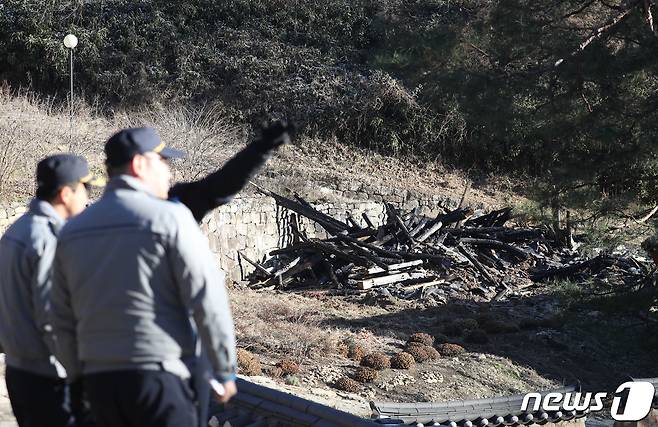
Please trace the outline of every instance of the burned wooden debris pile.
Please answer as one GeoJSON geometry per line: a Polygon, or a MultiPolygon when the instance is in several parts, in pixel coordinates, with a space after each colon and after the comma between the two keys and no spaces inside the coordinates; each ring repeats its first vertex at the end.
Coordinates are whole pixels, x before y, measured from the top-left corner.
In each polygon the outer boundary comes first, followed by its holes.
{"type": "Polygon", "coordinates": [[[591,259],[581,259],[577,253],[561,245],[550,228],[545,226],[529,227],[512,226],[512,208],[499,209],[488,213],[475,212],[467,206],[445,211],[434,217],[421,216],[417,211],[402,212],[385,202],[387,220],[379,227],[364,213],[358,222],[350,213],[344,222],[323,213],[297,195],[292,199],[259,188],[262,193],[275,199],[278,205],[291,211],[292,241],[288,246],[272,251],[266,261],[260,263],[240,253],[241,259],[255,268],[249,279],[250,286],[259,289],[327,288],[341,292],[372,292],[404,298],[433,298],[445,301],[447,297],[483,300],[496,300],[527,287],[538,281],[555,277],[570,278],[595,270],[603,277],[611,267],[625,279],[632,280],[649,273],[648,264],[636,259],[601,255],[591,259]],[[318,224],[326,231],[327,237],[322,239],[309,237],[299,228],[299,217],[304,217],[318,224]]]}

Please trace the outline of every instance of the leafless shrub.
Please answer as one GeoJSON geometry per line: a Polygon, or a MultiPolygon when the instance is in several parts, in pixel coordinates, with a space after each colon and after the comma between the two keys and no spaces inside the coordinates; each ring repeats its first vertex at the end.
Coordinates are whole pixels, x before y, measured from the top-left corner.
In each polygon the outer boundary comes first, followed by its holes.
{"type": "Polygon", "coordinates": [[[146,110],[135,113],[118,115],[116,123],[122,127],[152,126],[157,130],[164,142],[173,147],[186,151],[189,156],[173,164],[178,182],[196,180],[214,170],[234,153],[246,140],[246,133],[244,128],[229,122],[222,115],[222,107],[219,103],[195,108],[179,106],[146,110]]]}

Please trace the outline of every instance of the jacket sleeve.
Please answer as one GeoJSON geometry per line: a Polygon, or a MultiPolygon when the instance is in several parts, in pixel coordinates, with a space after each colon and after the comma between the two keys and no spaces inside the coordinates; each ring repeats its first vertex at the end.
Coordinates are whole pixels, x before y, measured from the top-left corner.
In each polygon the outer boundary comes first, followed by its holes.
{"type": "Polygon", "coordinates": [[[236,356],[234,327],[225,285],[225,275],[217,268],[217,262],[209,248],[207,240],[188,212],[184,212],[178,222],[178,228],[174,235],[168,251],[178,289],[182,302],[192,313],[204,349],[214,370],[215,376],[224,382],[235,378],[236,366],[236,356]]]}
{"type": "Polygon", "coordinates": [[[37,327],[41,333],[43,341],[52,355],[55,355],[55,346],[54,339],[50,322],[50,296],[52,281],[52,267],[56,246],[56,239],[47,242],[41,248],[34,261],[35,266],[31,282],[33,316],[37,327]]]}
{"type": "Polygon", "coordinates": [[[250,144],[233,157],[222,167],[216,171],[197,181],[176,184],[170,189],[169,200],[177,200],[186,205],[192,212],[195,219],[200,222],[208,212],[222,205],[229,203],[232,198],[241,191],[248,182],[271,156],[274,148],[268,147],[255,142],[250,144]]]}
{"type": "Polygon", "coordinates": [[[71,302],[70,294],[60,254],[58,249],[55,254],[52,272],[51,307],[51,315],[50,317],[55,337],[55,354],[57,358],[63,365],[67,372],[68,382],[74,382],[81,374],[81,365],[78,355],[78,350],[76,334],[76,321],[71,302]]]}

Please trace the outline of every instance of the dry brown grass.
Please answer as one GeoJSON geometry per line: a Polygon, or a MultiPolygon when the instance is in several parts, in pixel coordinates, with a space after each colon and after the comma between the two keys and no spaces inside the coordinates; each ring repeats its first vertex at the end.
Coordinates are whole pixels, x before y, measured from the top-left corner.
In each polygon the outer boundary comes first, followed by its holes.
{"type": "Polygon", "coordinates": [[[411,335],[408,340],[409,343],[414,342],[420,343],[425,345],[432,346],[434,342],[434,337],[426,333],[418,332],[411,335]]]}
{"type": "Polygon", "coordinates": [[[300,361],[305,358],[314,359],[334,352],[337,344],[345,334],[321,325],[324,316],[319,305],[317,307],[307,300],[302,303],[297,303],[290,297],[285,300],[275,295],[268,293],[261,293],[245,289],[241,289],[231,293],[231,297],[237,337],[241,346],[248,348],[257,348],[274,355],[287,356],[300,361]]]}
{"type": "Polygon", "coordinates": [[[417,363],[422,363],[430,359],[430,356],[427,351],[426,346],[422,345],[412,345],[414,346],[409,346],[404,350],[411,355],[417,363]]]}
{"type": "Polygon", "coordinates": [[[366,383],[374,381],[378,376],[377,370],[371,368],[365,367],[358,367],[354,373],[353,378],[357,381],[362,383],[366,383]]]}
{"type": "Polygon", "coordinates": [[[286,358],[276,363],[276,367],[280,368],[283,375],[294,375],[299,373],[300,369],[299,364],[293,360],[288,358],[286,358]]]}
{"type": "Polygon", "coordinates": [[[282,369],[276,366],[272,366],[265,369],[265,373],[269,376],[273,378],[280,378],[284,375],[282,369]]]}
{"type": "Polygon", "coordinates": [[[421,363],[427,360],[436,360],[441,356],[439,352],[434,347],[417,342],[407,342],[405,349],[405,351],[412,355],[417,362],[421,363]]]}
{"type": "Polygon", "coordinates": [[[238,349],[237,353],[238,373],[249,376],[256,376],[262,374],[261,365],[260,361],[257,355],[255,355],[243,349],[238,349]]]}
{"type": "Polygon", "coordinates": [[[353,393],[358,392],[361,388],[360,384],[356,381],[346,377],[338,379],[334,385],[338,389],[344,391],[353,393]]]}
{"type": "Polygon", "coordinates": [[[457,356],[466,352],[466,350],[461,346],[457,344],[451,343],[445,343],[437,345],[437,349],[442,356],[448,357],[452,357],[457,356]]]}
{"type": "Polygon", "coordinates": [[[408,369],[412,367],[415,363],[415,359],[412,355],[406,352],[400,352],[391,357],[391,367],[395,369],[408,369]]]}
{"type": "Polygon", "coordinates": [[[370,368],[377,370],[382,370],[390,368],[391,364],[390,357],[380,352],[375,352],[365,355],[360,362],[362,366],[370,368]]]}
{"type": "Polygon", "coordinates": [[[365,349],[360,345],[358,344],[351,344],[349,347],[348,353],[348,357],[352,360],[359,362],[362,360],[366,353],[365,349]]]}
{"type": "Polygon", "coordinates": [[[72,134],[68,113],[48,99],[40,99],[27,92],[15,97],[5,92],[0,92],[0,195],[4,200],[19,201],[32,197],[35,185],[34,174],[37,162],[43,157],[60,152],[72,152],[86,156],[98,170],[96,153],[100,154],[102,150],[100,143],[103,139],[107,125],[107,120],[97,118],[89,107],[77,107],[74,119],[74,125],[72,134]]]}
{"type": "Polygon", "coordinates": [[[70,152],[84,156],[89,162],[93,172],[103,175],[103,147],[106,140],[119,129],[131,126],[154,126],[166,144],[188,151],[190,157],[174,163],[174,176],[176,180],[189,180],[203,175],[215,169],[241,147],[246,140],[244,128],[223,120],[212,108],[201,108],[194,110],[178,107],[159,108],[155,106],[128,113],[120,112],[112,116],[103,116],[90,106],[79,103],[74,106],[73,127],[70,126],[68,107],[56,105],[51,99],[42,99],[26,92],[16,96],[0,91],[0,195],[6,200],[23,200],[32,196],[34,185],[34,172],[37,162],[47,155],[64,152],[70,152]]]}
{"type": "Polygon", "coordinates": [[[337,354],[343,357],[348,357],[348,356],[350,352],[350,348],[348,344],[344,342],[341,342],[336,344],[336,349],[335,347],[336,354],[337,354]]]}
{"type": "Polygon", "coordinates": [[[426,351],[428,355],[430,360],[434,360],[439,359],[441,355],[440,354],[434,347],[430,346],[425,346],[425,351],[426,351]]]}
{"type": "MultiPolygon", "coordinates": [[[[0,194],[6,199],[24,200],[32,195],[33,172],[37,161],[46,155],[69,151],[85,156],[96,173],[103,173],[103,146],[108,137],[121,128],[129,126],[154,126],[168,145],[186,150],[190,153],[189,158],[174,163],[174,177],[176,181],[193,179],[215,169],[243,146],[248,139],[248,129],[241,124],[229,122],[213,107],[190,108],[175,106],[152,105],[137,111],[120,111],[110,115],[100,115],[93,106],[77,104],[74,109],[74,124],[71,138],[68,109],[27,93],[16,96],[1,92],[0,97],[0,194]]],[[[274,190],[290,188],[307,197],[317,195],[318,184],[331,186],[341,182],[361,182],[371,187],[382,186],[403,190],[411,188],[421,193],[460,196],[468,181],[456,171],[448,171],[439,163],[420,163],[410,160],[392,158],[359,148],[345,146],[334,140],[319,140],[299,137],[294,145],[283,148],[270,162],[265,173],[257,178],[258,183],[274,190]]],[[[501,205],[500,200],[516,197],[508,192],[502,197],[493,197],[496,184],[493,180],[490,188],[485,185],[470,190],[466,202],[473,200],[494,206],[501,205]]]]}

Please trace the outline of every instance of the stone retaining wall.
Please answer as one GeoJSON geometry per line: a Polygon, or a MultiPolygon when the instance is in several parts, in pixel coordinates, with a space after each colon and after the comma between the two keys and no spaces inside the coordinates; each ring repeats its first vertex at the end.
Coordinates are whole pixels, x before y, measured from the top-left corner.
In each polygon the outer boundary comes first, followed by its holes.
{"type": "MultiPolygon", "coordinates": [[[[283,247],[292,240],[291,212],[284,208],[278,207],[272,198],[258,195],[237,197],[229,204],[218,209],[204,219],[202,228],[209,238],[211,248],[218,256],[220,264],[232,280],[239,281],[247,274],[253,271],[253,267],[238,256],[239,251],[252,260],[262,261],[271,250],[283,247]]],[[[439,196],[413,195],[409,192],[383,195],[379,193],[371,194],[325,189],[325,193],[331,192],[331,202],[324,201],[317,203],[307,199],[316,209],[342,221],[346,222],[348,211],[361,226],[367,226],[361,214],[365,213],[376,227],[387,220],[383,200],[406,210],[416,209],[422,214],[434,216],[444,211],[440,206],[455,207],[457,203],[451,199],[439,196]]],[[[326,237],[324,230],[318,225],[303,217],[298,219],[299,228],[310,237],[326,237]]]]}

